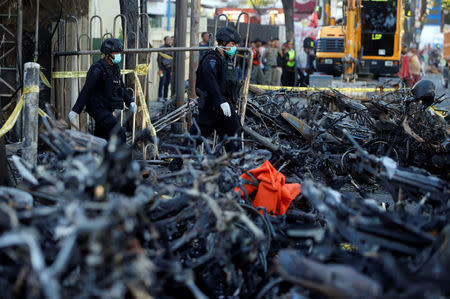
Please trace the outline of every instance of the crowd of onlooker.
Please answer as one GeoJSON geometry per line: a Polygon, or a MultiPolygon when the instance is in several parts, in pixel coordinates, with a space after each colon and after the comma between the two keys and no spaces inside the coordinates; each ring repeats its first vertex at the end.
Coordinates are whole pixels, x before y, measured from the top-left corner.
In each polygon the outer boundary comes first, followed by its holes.
{"type": "Polygon", "coordinates": [[[303,45],[303,51],[300,53],[296,53],[293,41],[287,41],[280,46],[280,42],[278,38],[271,38],[268,42],[257,39],[251,42],[250,46],[253,52],[253,62],[250,80],[252,84],[259,84],[277,86],[309,86],[309,75],[314,72],[314,40],[311,38],[306,38],[303,45]]]}

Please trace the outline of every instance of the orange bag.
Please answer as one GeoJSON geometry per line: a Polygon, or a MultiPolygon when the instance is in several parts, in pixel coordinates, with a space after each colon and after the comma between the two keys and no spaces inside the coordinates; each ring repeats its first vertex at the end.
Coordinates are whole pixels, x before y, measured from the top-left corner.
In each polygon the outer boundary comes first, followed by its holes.
{"type": "MultiPolygon", "coordinates": [[[[259,181],[259,186],[254,186],[249,184],[245,184],[244,187],[249,195],[250,194],[257,191],[255,199],[253,203],[253,207],[264,207],[270,212],[276,215],[281,215],[285,213],[293,199],[301,193],[301,185],[297,183],[291,184],[285,184],[285,176],[276,170],[267,159],[261,166],[255,169],[248,171],[255,179],[259,181]]],[[[240,176],[247,180],[252,181],[251,177],[245,173],[240,176]]],[[[239,192],[242,197],[244,196],[244,192],[237,186],[234,191],[239,192]]]]}

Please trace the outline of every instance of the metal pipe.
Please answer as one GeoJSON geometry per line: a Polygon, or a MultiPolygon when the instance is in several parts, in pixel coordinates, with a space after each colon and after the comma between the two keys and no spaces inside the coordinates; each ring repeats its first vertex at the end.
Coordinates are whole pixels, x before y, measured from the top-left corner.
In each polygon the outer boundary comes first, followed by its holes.
{"type": "MultiPolygon", "coordinates": [[[[17,23],[16,46],[16,87],[19,88],[22,84],[23,73],[22,54],[22,47],[23,25],[23,0],[18,0],[17,13],[17,23]]],[[[16,123],[15,128],[15,133],[20,141],[22,137],[22,121],[20,117],[16,123]]],[[[18,91],[16,100],[19,102],[22,93],[18,91]]]]}
{"type": "Polygon", "coordinates": [[[245,41],[244,47],[248,48],[248,43],[250,27],[250,17],[248,13],[246,12],[241,12],[238,17],[236,27],[237,25],[237,30],[239,33],[240,23],[240,19],[242,15],[246,15],[247,17],[247,29],[245,41]]]}
{"type": "MultiPolygon", "coordinates": [[[[199,36],[200,9],[200,0],[191,0],[191,15],[190,22],[191,20],[190,41],[190,47],[198,46],[199,36]]],[[[190,98],[194,98],[196,95],[195,91],[196,79],[196,71],[198,67],[199,61],[199,54],[194,52],[189,55],[189,87],[188,94],[190,98]]]]}
{"type": "MultiPolygon", "coordinates": [[[[126,16],[122,14],[119,14],[115,16],[113,22],[113,36],[114,38],[118,38],[118,36],[116,34],[116,22],[119,17],[121,18],[123,31],[123,41],[124,49],[127,49],[128,45],[127,30],[127,24],[128,22],[126,16]]],[[[123,61],[123,65],[126,65],[126,57],[124,54],[123,61]]],[[[122,76],[122,77],[125,82],[125,75],[122,76]]]]}
{"type": "MultiPolygon", "coordinates": [[[[175,81],[176,101],[177,107],[181,107],[184,103],[184,99],[185,89],[184,85],[185,83],[185,51],[180,51],[175,54],[175,81]]],[[[176,19],[177,23],[176,28],[176,47],[186,47],[187,17],[187,4],[186,0],[176,0],[176,19]]],[[[182,127],[180,126],[175,129],[178,133],[182,133],[182,127]]],[[[183,126],[183,119],[181,124],[183,126]]]]}
{"type": "MultiPolygon", "coordinates": [[[[142,53],[165,52],[177,52],[188,51],[186,52],[196,51],[213,50],[217,47],[173,47],[169,48],[148,48],[128,49],[124,49],[123,53],[127,54],[142,53]]],[[[82,55],[94,55],[101,54],[100,50],[82,50],[80,51],[61,51],[53,53],[54,56],[61,56],[82,55]]],[[[236,51],[244,51],[249,53],[253,53],[251,49],[243,47],[238,47],[236,51]]]]}
{"type": "Polygon", "coordinates": [[[72,23],[75,25],[76,37],[77,35],[76,42],[76,46],[77,50],[80,50],[79,41],[78,31],[79,25],[78,27],[79,22],[77,18],[74,16],[70,16],[66,19],[65,36],[66,40],[67,38],[67,32],[68,24],[71,23],[70,20],[72,20],[72,23]]]}
{"type": "Polygon", "coordinates": [[[112,33],[106,32],[104,35],[103,33],[102,40],[104,40],[108,38],[113,38],[113,37],[112,33]]]}
{"type": "Polygon", "coordinates": [[[170,31],[171,28],[170,27],[171,11],[171,0],[166,0],[168,1],[167,10],[167,31],[170,31]]]}
{"type": "MultiPolygon", "coordinates": [[[[17,17],[17,30],[16,41],[17,57],[16,64],[17,72],[16,77],[17,87],[21,86],[22,84],[22,69],[23,71],[22,64],[22,37],[23,33],[22,29],[23,23],[23,0],[18,0],[17,17]]],[[[18,97],[20,98],[20,93],[18,93],[18,97]]]]}
{"type": "Polygon", "coordinates": [[[38,46],[39,26],[39,0],[36,0],[36,14],[35,31],[35,44],[34,57],[34,61],[37,62],[38,58],[38,46]]]}
{"type": "Polygon", "coordinates": [[[246,48],[245,48],[249,54],[249,58],[247,71],[247,75],[244,82],[243,93],[242,100],[240,103],[240,107],[239,112],[241,116],[241,125],[245,125],[245,117],[248,98],[248,93],[250,82],[250,76],[252,69],[253,52],[252,49],[246,48]]]}
{"type": "Polygon", "coordinates": [[[213,39],[213,43],[215,40],[216,34],[217,32],[218,22],[222,16],[225,17],[225,27],[227,27],[229,22],[228,16],[224,14],[220,14],[216,17],[215,22],[214,32],[213,39]]]}
{"type": "MultiPolygon", "coordinates": [[[[141,29],[144,29],[144,23],[143,16],[145,20],[146,18],[146,30],[142,30],[145,34],[145,46],[146,48],[149,44],[150,36],[150,18],[148,14],[146,13],[140,13],[139,16],[139,21],[141,21],[141,29]]],[[[147,74],[144,79],[144,98],[148,105],[149,100],[148,91],[148,74],[147,74]]],[[[150,56],[149,58],[150,53],[146,53],[146,63],[150,68],[150,56]]],[[[140,46],[140,38],[137,38],[137,39],[139,43],[139,48],[140,46]]],[[[135,63],[137,64],[140,62],[138,61],[135,63]]],[[[140,30],[137,31],[139,31],[139,37],[140,35],[140,30]]],[[[138,24],[138,29],[139,29],[139,25],[138,24]]]]}
{"type": "MultiPolygon", "coordinates": [[[[247,29],[244,46],[246,49],[248,46],[248,42],[250,27],[250,17],[248,13],[246,12],[241,12],[238,17],[236,25],[236,29],[239,33],[240,25],[240,20],[241,16],[246,15],[247,17],[247,29]]],[[[246,60],[244,58],[242,68],[242,76],[246,75],[244,70],[246,66],[245,64],[246,60]]],[[[234,63],[236,66],[236,58],[235,56],[234,63]]],[[[249,75],[251,74],[247,74],[247,76],[249,75]]]]}
{"type": "MultiPolygon", "coordinates": [[[[91,17],[89,23],[89,28],[90,46],[90,50],[94,49],[93,48],[93,40],[94,38],[92,30],[93,28],[93,20],[97,18],[98,20],[99,18],[100,26],[100,37],[101,39],[103,35],[103,31],[102,18],[100,17],[101,16],[95,15],[91,17]]],[[[92,56],[91,58],[91,65],[92,63],[92,56]]],[[[102,43],[102,40],[101,41],[102,43]]]]}

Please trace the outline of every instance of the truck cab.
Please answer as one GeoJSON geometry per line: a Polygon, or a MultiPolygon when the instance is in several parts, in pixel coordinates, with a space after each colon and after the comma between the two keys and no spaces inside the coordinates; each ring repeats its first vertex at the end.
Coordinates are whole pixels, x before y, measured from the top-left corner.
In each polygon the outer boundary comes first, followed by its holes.
{"type": "Polygon", "coordinates": [[[336,76],[343,73],[343,59],[354,62],[354,72],[358,74],[371,74],[375,77],[395,75],[399,71],[401,54],[402,10],[403,0],[378,0],[342,1],[342,7],[334,0],[320,0],[325,12],[322,16],[322,26],[318,33],[316,57],[316,67],[318,71],[336,76]],[[342,12],[342,23],[336,24],[334,16],[342,12]],[[353,32],[347,37],[347,32],[353,32]],[[330,8],[335,8],[333,13],[330,8]],[[349,50],[348,56],[345,50],[349,50]]]}
{"type": "Polygon", "coordinates": [[[333,75],[338,76],[342,74],[342,59],[344,56],[344,51],[345,29],[343,26],[335,25],[333,26],[324,26],[319,30],[317,42],[316,61],[316,65],[317,71],[333,75]]]}

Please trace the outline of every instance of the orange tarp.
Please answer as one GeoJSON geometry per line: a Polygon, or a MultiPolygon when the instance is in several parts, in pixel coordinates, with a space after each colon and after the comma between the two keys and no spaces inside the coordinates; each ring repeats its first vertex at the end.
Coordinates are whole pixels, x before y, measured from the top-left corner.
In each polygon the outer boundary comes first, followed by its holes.
{"type": "MultiPolygon", "coordinates": [[[[252,206],[257,207],[264,207],[270,212],[276,215],[281,215],[285,213],[293,199],[299,195],[301,191],[301,185],[297,183],[291,184],[286,184],[284,175],[276,170],[269,161],[266,160],[261,166],[255,169],[248,171],[259,182],[259,186],[254,186],[249,184],[245,184],[244,187],[249,195],[256,191],[256,196],[252,206]]],[[[252,181],[251,177],[245,173],[240,176],[247,180],[252,181]]],[[[239,192],[244,197],[244,192],[239,187],[235,187],[235,192],[239,192]]]]}

